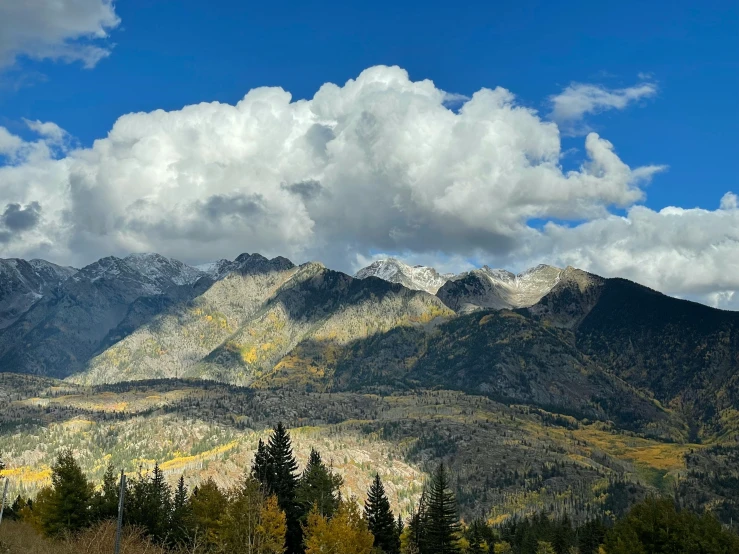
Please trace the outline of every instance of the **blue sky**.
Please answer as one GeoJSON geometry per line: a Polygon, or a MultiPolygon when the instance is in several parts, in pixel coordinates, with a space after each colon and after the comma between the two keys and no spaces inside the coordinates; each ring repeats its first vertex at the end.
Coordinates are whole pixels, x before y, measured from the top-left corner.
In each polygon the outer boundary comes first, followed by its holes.
{"type": "Polygon", "coordinates": [[[721,195],[734,186],[739,148],[739,5],[733,1],[615,2],[473,2],[452,6],[445,2],[283,2],[267,6],[228,0],[208,3],[198,1],[128,0],[115,4],[122,24],[109,35],[113,53],[91,70],[80,70],[80,64],[22,61],[20,73],[42,74],[45,80],[18,90],[0,91],[0,123],[14,125],[22,118],[54,121],[86,145],[105,134],[119,116],[127,112],[176,109],[188,104],[217,100],[235,104],[251,87],[279,85],[298,98],[310,98],[324,82],[342,83],[374,64],[400,65],[415,79],[431,79],[442,89],[469,95],[482,87],[502,86],[511,90],[527,105],[546,111],[546,98],[571,81],[601,83],[613,87],[633,85],[639,73],[652,75],[660,90],[657,97],[629,110],[596,118],[592,124],[616,144],[621,157],[629,164],[659,163],[671,166],[648,190],[647,205],[659,208],[667,205],[715,207],[721,195]]]}
{"type": "MultiPolygon", "coordinates": [[[[562,170],[577,170],[586,158],[584,143],[587,129],[612,142],[619,159],[632,168],[667,165],[639,183],[642,199],[602,200],[600,217],[593,206],[576,213],[552,207],[531,209],[507,227],[523,224],[516,234],[543,232],[548,221],[572,228],[591,221],[581,236],[603,235],[605,241],[616,241],[610,231],[594,229],[608,214],[625,215],[635,206],[657,213],[667,205],[716,211],[727,192],[738,192],[736,162],[739,151],[739,4],[728,1],[690,2],[479,2],[452,4],[445,2],[284,2],[272,5],[227,1],[213,2],[146,0],[81,0],[101,22],[107,16],[106,37],[90,39],[81,32],[62,30],[53,38],[44,37],[48,26],[33,21],[34,13],[15,13],[6,5],[6,26],[33,29],[32,39],[5,46],[5,66],[0,71],[0,127],[30,144],[37,135],[24,121],[52,122],[68,133],[51,155],[53,159],[75,159],[97,139],[106,137],[118,118],[132,112],[177,111],[188,105],[214,101],[234,105],[252,88],[280,86],[296,99],[311,99],[324,82],[342,86],[373,65],[397,66],[407,71],[411,83],[430,78],[438,90],[470,96],[483,88],[503,87],[515,95],[515,104],[538,110],[543,125],[552,119],[552,97],[579,83],[608,92],[627,91],[646,83],[653,91],[614,109],[603,107],[575,118],[579,132],[570,133],[560,120],[562,170]],[[52,50],[70,44],[93,44],[110,52],[90,67],[52,50]]],[[[461,230],[450,221],[443,234],[470,241],[469,247],[454,241],[434,249],[419,239],[396,243],[383,239],[336,244],[326,233],[307,246],[282,248],[287,253],[335,256],[330,261],[347,268],[378,253],[400,254],[412,261],[464,265],[464,260],[490,259],[518,267],[540,259],[547,247],[513,244],[501,229],[474,223],[461,230]],[[499,239],[502,246],[485,247],[499,239]]],[[[671,293],[687,295],[734,294],[733,282],[701,283],[683,291],[663,269],[640,273],[636,264],[615,265],[573,246],[574,237],[548,262],[577,261],[603,273],[625,274],[671,293]]],[[[99,253],[90,243],[119,252],[142,243],[140,238],[108,243],[99,238],[110,235],[109,228],[90,238],[94,226],[66,240],[65,252],[54,250],[55,238],[7,240],[7,255],[44,254],[77,263],[99,253]]],[[[733,249],[734,220],[718,213],[725,228],[688,249],[725,248],[727,235],[733,249]]],[[[26,210],[36,199],[6,197],[0,201],[26,210]]],[[[280,254],[282,236],[254,244],[280,254]]],[[[314,232],[322,226],[320,211],[306,205],[314,232]]],[[[666,245],[688,265],[677,235],[666,245]]],[[[29,166],[29,161],[5,156],[6,165],[29,166]]],[[[70,13],[68,29],[86,28],[74,25],[84,14],[70,13]]],[[[690,212],[696,226],[705,227],[704,214],[690,212]]],[[[402,237],[395,222],[383,233],[402,237]]],[[[224,252],[223,242],[216,236],[214,251],[224,252]]],[[[49,218],[49,209],[41,205],[39,219],[49,218]]],[[[670,232],[679,234],[679,225],[669,223],[670,232]]],[[[35,0],[41,10],[47,0],[35,0]]]]}

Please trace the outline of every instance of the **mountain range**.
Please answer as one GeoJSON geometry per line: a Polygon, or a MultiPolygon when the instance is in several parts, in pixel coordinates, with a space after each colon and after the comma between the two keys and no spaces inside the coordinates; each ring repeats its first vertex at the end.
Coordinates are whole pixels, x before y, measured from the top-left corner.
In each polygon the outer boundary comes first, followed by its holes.
{"type": "MultiPolygon", "coordinates": [[[[667,296],[625,279],[606,279],[578,269],[541,265],[519,274],[485,267],[453,276],[391,259],[376,261],[353,277],[313,262],[297,266],[287,259],[250,254],[195,267],[155,254],[107,257],[78,270],[41,261],[0,260],[0,371],[7,375],[0,387],[1,422],[20,437],[14,446],[18,460],[39,460],[34,441],[84,444],[84,434],[68,434],[93,418],[102,436],[134,429],[106,424],[112,410],[130,410],[131,402],[153,407],[124,416],[135,418],[146,412],[152,434],[135,439],[160,459],[159,437],[167,420],[158,410],[185,414],[225,442],[208,446],[218,453],[234,436],[219,425],[248,426],[269,424],[265,410],[296,425],[362,424],[362,433],[379,433],[385,447],[409,460],[445,458],[464,475],[473,501],[479,503],[484,490],[510,495],[521,478],[532,495],[523,503],[539,505],[544,491],[556,502],[596,501],[600,479],[628,479],[640,487],[663,486],[661,475],[680,476],[695,502],[721,506],[732,518],[739,510],[732,498],[733,461],[739,452],[739,315],[667,296]],[[495,443],[496,454],[509,460],[515,474],[476,455],[495,443]],[[536,480],[524,479],[533,447],[537,457],[536,480]],[[238,388],[208,393],[213,382],[238,388]],[[255,405],[245,391],[257,391],[265,396],[255,405]],[[587,472],[587,490],[571,492],[587,472]],[[49,428],[24,427],[31,420],[49,428]],[[723,476],[707,481],[703,473],[723,476]],[[459,441],[472,441],[465,451],[459,441]]],[[[508,496],[490,496],[485,506],[524,505],[508,496]]]]}
{"type": "Polygon", "coordinates": [[[41,261],[3,260],[0,303],[4,307],[0,340],[0,369],[58,378],[89,385],[152,378],[203,378],[252,387],[308,387],[319,390],[356,390],[368,387],[388,391],[406,387],[444,387],[501,399],[563,409],[600,419],[613,419],[675,438],[686,429],[725,429],[734,427],[733,411],[739,409],[738,344],[739,315],[669,297],[622,279],[606,279],[570,267],[563,269],[542,265],[518,274],[486,267],[457,275],[440,274],[432,268],[406,265],[394,258],[375,262],[352,277],[312,262],[297,266],[285,258],[268,259],[256,253],[195,267],[155,254],[138,254],[123,258],[107,257],[77,271],[41,261]]]}

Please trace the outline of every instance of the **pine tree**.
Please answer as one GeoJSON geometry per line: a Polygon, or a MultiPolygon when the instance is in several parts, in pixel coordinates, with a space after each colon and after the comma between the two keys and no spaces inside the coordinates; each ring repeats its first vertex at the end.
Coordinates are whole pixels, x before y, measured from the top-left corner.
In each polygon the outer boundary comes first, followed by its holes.
{"type": "Polygon", "coordinates": [[[468,546],[466,552],[469,554],[482,554],[489,551],[489,545],[494,542],[494,535],[492,531],[482,519],[475,519],[466,530],[465,534],[468,542],[468,546]]]}
{"type": "Polygon", "coordinates": [[[172,501],[172,509],[170,521],[170,530],[169,543],[173,546],[178,546],[187,544],[191,537],[191,513],[188,495],[188,490],[184,480],[184,475],[181,475],[172,501]]]}
{"type": "Polygon", "coordinates": [[[399,535],[394,516],[390,508],[390,504],[385,492],[380,476],[377,473],[368,492],[368,496],[364,508],[364,517],[367,522],[370,531],[374,537],[374,546],[380,548],[384,554],[398,554],[400,548],[399,535]]]}
{"type": "Polygon", "coordinates": [[[299,482],[295,497],[306,515],[315,505],[321,515],[331,518],[338,507],[339,501],[339,491],[344,479],[332,472],[324,465],[319,452],[312,448],[309,461],[299,482]]]}
{"type": "Polygon", "coordinates": [[[117,517],[119,500],[120,489],[117,474],[112,464],[108,464],[103,479],[101,489],[95,493],[92,503],[92,520],[98,520],[114,519],[117,517]]]}
{"type": "Polygon", "coordinates": [[[44,532],[50,536],[56,536],[68,532],[76,532],[90,524],[91,518],[91,501],[93,493],[93,486],[87,480],[71,451],[67,449],[59,454],[52,468],[52,489],[49,494],[41,522],[44,532]]]}
{"type": "Polygon", "coordinates": [[[167,539],[170,529],[170,519],[172,503],[171,491],[158,464],[156,464],[151,476],[140,475],[133,482],[130,492],[126,496],[125,516],[127,523],[143,527],[150,536],[157,542],[161,542],[167,539]]]}
{"type": "Polygon", "coordinates": [[[406,535],[408,544],[406,550],[422,553],[425,541],[425,529],[428,517],[427,506],[427,491],[425,487],[419,500],[417,509],[411,514],[406,535]]]}
{"type": "Polygon", "coordinates": [[[299,554],[303,553],[301,520],[303,516],[302,506],[298,502],[296,496],[298,484],[297,472],[298,468],[292,449],[290,436],[281,421],[274,429],[266,446],[258,447],[252,467],[252,473],[262,484],[267,494],[273,494],[277,497],[279,506],[285,513],[287,524],[286,544],[288,554],[299,554]]]}
{"type": "Polygon", "coordinates": [[[251,474],[255,478],[263,485],[268,488],[270,478],[271,470],[269,463],[269,457],[266,446],[263,441],[259,438],[257,449],[252,463],[251,474]]]}
{"type": "Polygon", "coordinates": [[[424,537],[421,550],[423,554],[455,554],[459,552],[458,542],[461,527],[457,515],[457,506],[454,494],[450,489],[449,476],[442,462],[436,471],[431,481],[428,494],[428,505],[426,521],[424,525],[424,537]]]}

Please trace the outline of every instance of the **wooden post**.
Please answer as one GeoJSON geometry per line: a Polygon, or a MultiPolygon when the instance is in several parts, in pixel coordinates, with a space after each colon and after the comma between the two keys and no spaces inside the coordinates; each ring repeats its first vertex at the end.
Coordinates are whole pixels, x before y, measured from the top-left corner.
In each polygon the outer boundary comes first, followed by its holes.
{"type": "Polygon", "coordinates": [[[0,523],[2,523],[3,514],[6,501],[7,493],[9,484],[9,480],[6,476],[5,480],[2,497],[2,501],[0,503],[0,523]]]}
{"type": "Polygon", "coordinates": [[[126,478],[122,469],[121,471],[119,501],[117,525],[117,528],[115,540],[114,554],[120,554],[120,547],[122,527],[123,519],[124,503],[126,487],[126,478]]]}

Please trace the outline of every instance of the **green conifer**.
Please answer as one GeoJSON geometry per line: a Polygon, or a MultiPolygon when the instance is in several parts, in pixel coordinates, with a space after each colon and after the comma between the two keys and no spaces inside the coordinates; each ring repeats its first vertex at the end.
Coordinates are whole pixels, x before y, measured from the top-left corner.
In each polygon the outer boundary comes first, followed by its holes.
{"type": "Polygon", "coordinates": [[[339,491],[344,482],[340,476],[335,474],[324,464],[318,451],[311,449],[309,461],[304,470],[296,492],[296,498],[306,515],[314,506],[323,517],[331,518],[339,506],[339,491]]]}
{"type": "Polygon", "coordinates": [[[174,493],[172,504],[172,509],[170,521],[170,533],[168,541],[172,546],[182,546],[188,543],[191,536],[191,532],[192,520],[190,507],[188,490],[184,480],[184,475],[181,475],[174,493]]]}
{"type": "Polygon", "coordinates": [[[280,421],[273,431],[266,446],[258,447],[252,467],[252,473],[262,484],[267,495],[273,494],[277,497],[279,508],[285,512],[287,524],[286,542],[287,554],[303,553],[301,520],[304,514],[302,507],[296,497],[298,482],[297,472],[298,468],[292,449],[290,435],[280,421]]]}
{"type": "Polygon", "coordinates": [[[69,532],[72,533],[84,528],[90,523],[92,514],[91,507],[91,501],[93,493],[93,485],[89,483],[75,459],[71,451],[67,449],[60,453],[52,467],[52,489],[41,523],[46,535],[55,536],[69,532]]]}
{"type": "Polygon", "coordinates": [[[427,516],[424,524],[425,538],[422,547],[423,554],[455,554],[460,551],[458,543],[461,526],[458,519],[456,499],[454,493],[450,490],[449,475],[442,462],[435,472],[429,486],[427,516]]]}
{"type": "Polygon", "coordinates": [[[117,517],[120,491],[118,475],[112,464],[108,464],[103,479],[101,489],[95,493],[92,503],[92,518],[95,520],[115,519],[117,517]]]}
{"type": "Polygon", "coordinates": [[[390,504],[385,492],[380,476],[377,473],[368,492],[368,496],[364,508],[364,517],[375,539],[374,546],[381,549],[384,554],[398,554],[400,549],[399,535],[394,516],[390,508],[390,504]]]}

